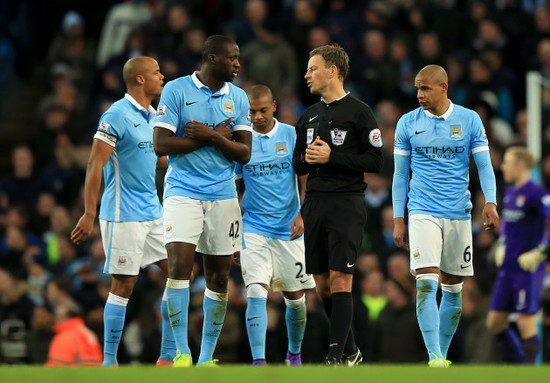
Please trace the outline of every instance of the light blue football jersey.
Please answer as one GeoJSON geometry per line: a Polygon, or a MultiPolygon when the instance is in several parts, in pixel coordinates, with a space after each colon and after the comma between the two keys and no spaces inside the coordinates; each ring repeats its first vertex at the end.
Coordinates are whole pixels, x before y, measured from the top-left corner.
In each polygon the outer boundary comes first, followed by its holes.
{"type": "MultiPolygon", "coordinates": [[[[245,92],[231,83],[226,83],[221,89],[214,93],[205,85],[200,82],[195,71],[192,75],[179,78],[167,83],[163,90],[157,111],[157,120],[154,127],[170,129],[177,136],[182,137],[186,136],[183,126],[193,121],[205,124],[213,128],[233,117],[233,121],[228,127],[234,130],[252,130],[248,116],[249,112],[249,102],[245,92]]],[[[172,196],[184,196],[200,200],[220,200],[233,198],[237,197],[234,179],[234,162],[226,158],[219,150],[212,146],[208,146],[186,154],[168,155],[168,168],[165,180],[164,198],[172,196]]]]}
{"type": "Polygon", "coordinates": [[[150,106],[148,116],[145,109],[130,95],[126,94],[124,98],[116,102],[101,116],[95,138],[105,142],[114,148],[112,154],[103,169],[105,187],[101,201],[99,218],[108,221],[117,222],[148,221],[162,218],[162,210],[158,196],[155,181],[157,158],[153,146],[153,129],[156,111],[150,106]]]}
{"type": "MultiPolygon", "coordinates": [[[[417,213],[429,214],[436,217],[462,220],[470,219],[472,204],[470,200],[469,183],[469,172],[470,154],[489,150],[487,138],[480,117],[474,111],[451,103],[446,113],[438,117],[420,107],[402,116],[397,124],[395,135],[394,156],[410,156],[410,165],[412,172],[409,188],[407,207],[410,215],[417,213]]],[[[394,217],[403,216],[403,212],[394,212],[394,217]]]]}
{"type": "Polygon", "coordinates": [[[300,203],[297,182],[297,177],[292,166],[292,159],[296,138],[295,127],[276,121],[272,130],[266,134],[261,134],[253,130],[252,152],[250,161],[245,165],[236,164],[236,177],[244,179],[245,191],[241,205],[244,211],[243,218],[243,231],[262,235],[266,237],[289,240],[291,223],[300,210],[300,203]]]}

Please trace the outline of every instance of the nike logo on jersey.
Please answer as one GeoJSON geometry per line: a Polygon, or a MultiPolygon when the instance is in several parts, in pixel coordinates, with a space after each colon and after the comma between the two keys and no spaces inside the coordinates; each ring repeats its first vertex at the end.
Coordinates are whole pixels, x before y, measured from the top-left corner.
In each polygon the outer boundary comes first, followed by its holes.
{"type": "Polygon", "coordinates": [[[416,136],[417,135],[425,132],[425,130],[423,131],[415,131],[416,136]]]}
{"type": "Polygon", "coordinates": [[[314,119],[318,117],[318,115],[315,116],[310,118],[309,117],[309,122],[313,121],[314,119]]]}
{"type": "Polygon", "coordinates": [[[142,124],[140,123],[136,124],[134,124],[134,127],[137,127],[142,124]]]}
{"type": "Polygon", "coordinates": [[[111,332],[114,333],[119,333],[123,331],[122,329],[120,330],[115,330],[111,329],[111,332]]]}
{"type": "Polygon", "coordinates": [[[196,101],[192,102],[187,102],[185,103],[187,107],[188,106],[191,105],[198,102],[199,101],[196,101]]]}
{"type": "Polygon", "coordinates": [[[472,265],[461,265],[461,269],[465,269],[471,266],[472,265]]]}
{"type": "Polygon", "coordinates": [[[351,268],[355,265],[353,264],[355,263],[351,264],[348,262],[346,266],[349,268],[351,268]]]}
{"type": "Polygon", "coordinates": [[[182,312],[180,309],[180,311],[174,314],[168,316],[171,318],[174,316],[175,316],[181,313],[182,312]]]}
{"type": "Polygon", "coordinates": [[[248,318],[247,317],[247,321],[249,321],[260,318],[260,316],[257,316],[248,318]]]}
{"type": "Polygon", "coordinates": [[[311,279],[308,279],[303,281],[301,280],[300,279],[300,283],[303,284],[309,281],[311,279]]]}
{"type": "Polygon", "coordinates": [[[223,322],[213,322],[212,321],[213,325],[219,326],[223,325],[223,322]]]}

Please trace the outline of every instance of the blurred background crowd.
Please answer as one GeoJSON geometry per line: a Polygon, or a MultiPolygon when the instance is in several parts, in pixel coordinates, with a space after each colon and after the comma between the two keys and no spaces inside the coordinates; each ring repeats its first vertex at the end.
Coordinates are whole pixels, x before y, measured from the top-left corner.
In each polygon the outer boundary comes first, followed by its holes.
{"type": "MultiPolygon", "coordinates": [[[[357,262],[354,325],[357,341],[368,362],[425,362],[426,356],[415,315],[414,282],[409,273],[408,255],[396,249],[392,237],[391,177],[394,128],[400,116],[418,106],[413,80],[417,71],[427,64],[441,64],[449,73],[449,97],[453,102],[478,111],[488,133],[500,196],[504,187],[500,167],[503,149],[511,143],[526,143],[525,75],[534,69],[550,80],[550,5],[544,0],[241,0],[55,1],[55,9],[51,3],[32,0],[5,0],[0,3],[0,363],[44,363],[55,322],[62,320],[63,307],[76,307],[86,323],[103,340],[103,306],[109,290],[110,277],[102,273],[104,255],[98,228],[86,243],[76,247],[68,237],[83,209],[83,182],[92,139],[100,115],[126,92],[122,77],[122,65],[131,57],[146,55],[157,58],[166,81],[191,73],[200,66],[202,44],[210,34],[225,34],[235,39],[241,50],[241,70],[235,84],[246,89],[257,82],[269,85],[278,103],[277,119],[294,125],[304,108],[319,100],[309,92],[303,79],[310,49],[336,41],[348,51],[352,68],[344,87],[373,108],[384,139],[385,166],[381,174],[364,176],[369,186],[365,194],[369,210],[361,255],[357,262]]],[[[472,186],[475,276],[464,284],[463,316],[449,352],[450,361],[468,363],[498,363],[502,358],[485,326],[488,299],[497,270],[490,257],[498,234],[480,230],[483,195],[472,186]]],[[[118,360],[122,363],[155,363],[160,345],[160,297],[166,281],[159,269],[151,267],[142,272],[128,307],[127,320],[118,360]]],[[[239,268],[233,267],[228,312],[215,356],[225,363],[247,363],[251,361],[244,320],[246,300],[239,268]]],[[[304,363],[323,361],[328,340],[328,322],[313,290],[307,293],[308,322],[302,352],[304,363]]],[[[283,362],[286,349],[284,305],[280,296],[271,293],[268,308],[269,317],[267,356],[269,362],[283,362]]],[[[200,335],[204,282],[197,257],[190,312],[190,338],[195,356],[200,335]]],[[[543,156],[541,160],[542,182],[550,188],[550,89],[543,92],[543,156]]],[[[545,360],[550,361],[550,275],[542,319],[545,360]]],[[[476,169],[472,169],[472,185],[478,185],[476,169]]],[[[163,174],[157,175],[160,194],[163,174]]]]}

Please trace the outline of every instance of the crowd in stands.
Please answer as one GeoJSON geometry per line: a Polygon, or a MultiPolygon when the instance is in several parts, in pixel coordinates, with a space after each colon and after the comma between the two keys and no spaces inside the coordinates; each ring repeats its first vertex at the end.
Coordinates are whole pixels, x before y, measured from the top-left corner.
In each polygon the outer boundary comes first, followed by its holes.
{"type": "MultiPolygon", "coordinates": [[[[408,255],[395,247],[392,236],[391,180],[393,169],[393,141],[395,126],[400,115],[417,107],[414,75],[427,64],[440,64],[448,71],[450,100],[479,112],[487,132],[500,197],[504,187],[500,166],[504,148],[512,143],[526,143],[526,72],[536,70],[550,81],[550,4],[544,0],[287,0],[283,1],[249,0],[192,1],[188,0],[111,1],[104,14],[91,14],[88,0],[63,9],[63,14],[49,20],[57,30],[56,35],[25,36],[22,27],[40,19],[31,1],[6,1],[0,8],[0,120],[6,114],[3,105],[17,76],[32,78],[38,73],[47,73],[38,83],[43,97],[25,109],[34,115],[34,126],[24,126],[25,138],[12,145],[10,169],[0,175],[0,363],[44,364],[56,323],[64,319],[61,308],[72,307],[99,339],[103,340],[103,307],[109,291],[110,277],[102,272],[105,258],[97,226],[89,241],[76,247],[68,237],[83,209],[83,184],[92,139],[100,115],[125,92],[121,68],[129,58],[145,55],[157,58],[166,82],[191,73],[200,65],[202,44],[211,33],[231,36],[241,48],[241,70],[235,84],[245,89],[260,82],[270,87],[278,104],[277,119],[294,125],[305,108],[319,100],[310,94],[303,78],[310,49],[336,41],[349,52],[351,69],[344,87],[372,107],[383,135],[385,163],[382,173],[365,175],[368,218],[356,277],[354,326],[357,342],[367,362],[400,363],[426,362],[425,350],[415,315],[415,284],[409,272],[408,255]],[[49,42],[41,58],[34,58],[29,39],[49,42]],[[27,61],[30,68],[18,65],[27,61]]],[[[448,355],[456,363],[497,363],[502,361],[494,340],[485,327],[488,299],[497,270],[491,259],[498,233],[482,231],[483,196],[478,188],[472,188],[475,277],[465,280],[462,319],[448,355]]],[[[128,307],[126,326],[118,358],[121,363],[155,363],[160,345],[160,299],[166,280],[159,269],[151,266],[141,274],[128,307]]],[[[215,356],[223,363],[249,363],[251,359],[244,320],[246,294],[238,266],[233,266],[228,311],[215,356]]],[[[328,341],[328,323],[315,291],[307,291],[308,322],[301,355],[304,363],[323,362],[328,341]]],[[[286,350],[284,304],[280,295],[270,293],[268,307],[267,361],[282,364],[286,350]]],[[[195,356],[200,342],[204,281],[198,255],[189,314],[190,345],[195,356]]],[[[543,149],[541,182],[550,189],[550,86],[543,92],[543,149]]],[[[550,361],[550,267],[543,307],[543,348],[546,361],[550,361]]],[[[163,174],[158,175],[158,188],[161,195],[163,174]]]]}

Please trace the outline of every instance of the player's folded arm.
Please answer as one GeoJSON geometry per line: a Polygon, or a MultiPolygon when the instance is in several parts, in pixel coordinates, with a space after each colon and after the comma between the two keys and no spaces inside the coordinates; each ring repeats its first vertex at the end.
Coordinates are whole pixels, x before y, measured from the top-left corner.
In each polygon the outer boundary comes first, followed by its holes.
{"type": "Polygon", "coordinates": [[[189,153],[209,145],[208,142],[196,140],[188,137],[183,137],[175,136],[172,130],[160,125],[155,125],[153,140],[153,144],[156,155],[160,157],[160,156],[189,153]]]}
{"type": "Polygon", "coordinates": [[[227,159],[238,162],[243,165],[247,164],[250,160],[251,156],[252,138],[252,134],[250,130],[240,129],[242,130],[234,130],[234,141],[229,140],[220,135],[216,136],[213,142],[213,145],[222,152],[227,159]]]}

